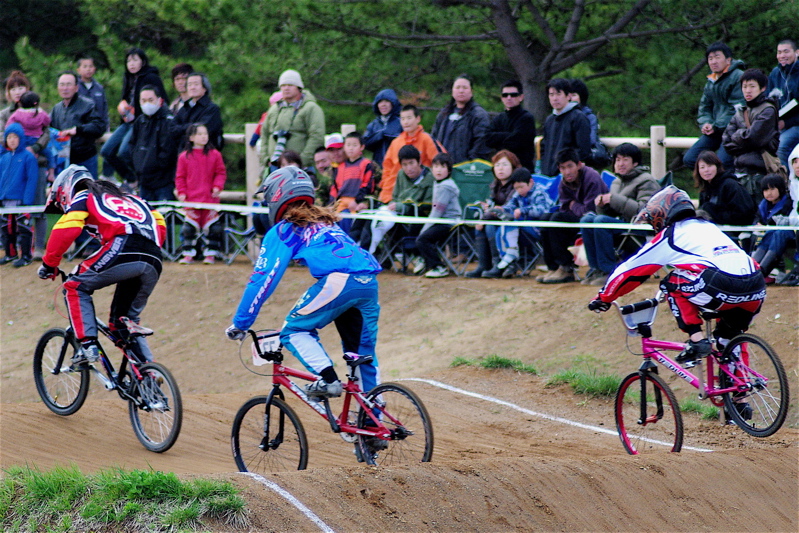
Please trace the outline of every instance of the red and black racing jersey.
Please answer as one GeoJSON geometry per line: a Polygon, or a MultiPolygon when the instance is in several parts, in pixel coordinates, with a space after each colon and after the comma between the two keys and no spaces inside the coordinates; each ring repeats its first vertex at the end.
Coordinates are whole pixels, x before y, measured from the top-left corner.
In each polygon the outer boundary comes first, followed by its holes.
{"type": "Polygon", "coordinates": [[[48,265],[54,267],[59,265],[64,254],[79,235],[84,227],[104,245],[117,236],[124,235],[138,234],[154,242],[160,246],[166,238],[166,226],[163,216],[156,211],[151,210],[144,200],[132,195],[121,197],[108,194],[97,195],[86,191],[81,191],[74,198],[69,208],[53,227],[43,260],[48,265]]]}

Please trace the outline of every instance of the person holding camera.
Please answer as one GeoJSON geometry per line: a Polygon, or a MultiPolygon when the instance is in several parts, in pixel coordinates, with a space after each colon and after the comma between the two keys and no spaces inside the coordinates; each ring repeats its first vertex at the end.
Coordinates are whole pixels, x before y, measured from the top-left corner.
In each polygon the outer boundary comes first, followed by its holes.
{"type": "Polygon", "coordinates": [[[283,97],[270,107],[262,131],[262,137],[267,141],[266,150],[262,150],[261,157],[262,166],[268,174],[270,168],[279,158],[283,151],[292,150],[299,153],[303,161],[313,161],[316,149],[323,145],[325,133],[325,119],[323,111],[310,91],[305,90],[301,75],[296,70],[286,70],[280,75],[278,83],[283,97]]]}

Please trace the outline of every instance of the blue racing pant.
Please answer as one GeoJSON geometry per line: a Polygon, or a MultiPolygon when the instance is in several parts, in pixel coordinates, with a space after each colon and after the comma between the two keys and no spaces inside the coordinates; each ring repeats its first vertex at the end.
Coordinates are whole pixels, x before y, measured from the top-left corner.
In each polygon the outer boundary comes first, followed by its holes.
{"type": "Polygon", "coordinates": [[[311,372],[318,374],[324,369],[334,364],[319,341],[318,330],[334,322],[341,337],[343,351],[373,356],[373,363],[359,365],[356,370],[363,390],[367,392],[379,384],[379,373],[377,357],[375,352],[380,308],[378,301],[378,284],[375,274],[362,274],[332,273],[320,279],[303,294],[289,313],[282,328],[280,339],[283,345],[311,372]]]}

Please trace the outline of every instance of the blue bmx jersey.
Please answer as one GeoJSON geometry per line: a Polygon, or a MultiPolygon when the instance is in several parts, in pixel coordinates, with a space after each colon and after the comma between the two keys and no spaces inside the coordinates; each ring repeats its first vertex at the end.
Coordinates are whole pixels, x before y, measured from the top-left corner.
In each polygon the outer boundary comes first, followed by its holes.
{"type": "Polygon", "coordinates": [[[351,238],[336,225],[312,224],[304,228],[286,221],[281,221],[268,231],[263,241],[259,256],[232,323],[239,329],[246,330],[253,324],[262,306],[274,291],[291,261],[295,260],[307,267],[314,278],[320,279],[334,272],[347,274],[376,275],[382,270],[374,256],[354,242],[351,238]]]}

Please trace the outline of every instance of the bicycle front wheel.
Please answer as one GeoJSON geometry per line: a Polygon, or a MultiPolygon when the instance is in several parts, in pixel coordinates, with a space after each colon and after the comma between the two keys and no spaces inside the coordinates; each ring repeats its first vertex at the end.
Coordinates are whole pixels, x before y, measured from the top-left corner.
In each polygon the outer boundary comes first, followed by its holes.
{"type": "Polygon", "coordinates": [[[656,374],[647,371],[642,378],[638,371],[629,375],[622,380],[615,399],[615,416],[617,428],[622,444],[629,454],[634,455],[644,452],[670,451],[680,452],[683,439],[683,423],[681,413],[675,396],[666,383],[656,374]]]}
{"type": "Polygon", "coordinates": [[[59,328],[54,328],[45,332],[39,340],[35,349],[33,361],[33,374],[37,391],[45,405],[54,413],[63,416],[71,415],[79,410],[87,397],[89,386],[89,371],[87,366],[76,370],[71,367],[71,361],[78,348],[77,343],[72,339],[68,339],[65,329],[59,328]]]}
{"type": "Polygon", "coordinates": [[[131,424],[138,439],[146,449],[158,453],[165,452],[173,446],[179,435],[182,423],[182,401],[176,381],[168,370],[163,366],[157,363],[148,363],[139,368],[142,379],[133,381],[134,390],[132,395],[134,399],[129,401],[129,412],[131,424]]]}
{"type": "Polygon", "coordinates": [[[273,397],[267,408],[267,396],[258,396],[250,399],[238,410],[233,423],[231,438],[231,447],[236,464],[240,472],[253,472],[261,475],[280,471],[303,470],[307,467],[308,455],[308,445],[305,431],[295,411],[280,398],[273,397]]]}
{"type": "MultiPolygon", "coordinates": [[[[374,414],[391,432],[390,439],[386,441],[379,438],[359,435],[356,445],[359,458],[371,465],[390,466],[431,461],[434,443],[433,427],[427,410],[417,395],[402,385],[394,383],[384,383],[377,386],[367,394],[367,398],[375,404],[374,414]]],[[[359,428],[369,427],[374,428],[374,422],[361,407],[358,414],[357,424],[359,428]]]]}
{"type": "MultiPolygon", "coordinates": [[[[766,341],[754,335],[742,334],[733,338],[725,348],[722,358],[734,361],[727,367],[739,380],[743,381],[744,389],[738,392],[725,394],[723,398],[727,415],[745,432],[756,437],[767,437],[779,430],[786,418],[789,404],[789,388],[786,373],[778,356],[766,341]]],[[[734,380],[720,367],[719,372],[719,381],[722,387],[730,387],[735,385],[734,380]]]]}

